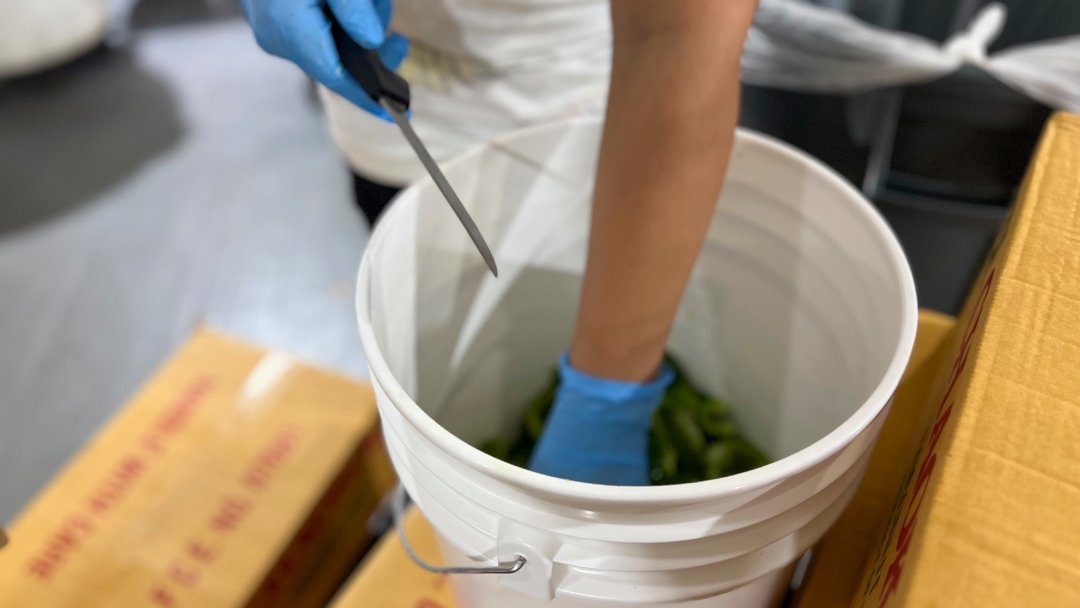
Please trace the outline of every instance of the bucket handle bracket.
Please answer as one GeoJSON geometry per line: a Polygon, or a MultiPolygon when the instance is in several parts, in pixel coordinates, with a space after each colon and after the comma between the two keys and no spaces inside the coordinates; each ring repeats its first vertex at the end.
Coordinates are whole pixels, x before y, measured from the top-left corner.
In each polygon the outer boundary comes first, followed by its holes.
{"type": "Polygon", "coordinates": [[[427,571],[438,574],[514,574],[521,570],[528,560],[523,556],[519,554],[513,562],[502,562],[495,566],[463,567],[454,567],[436,566],[427,562],[416,553],[409,541],[404,527],[403,516],[408,496],[405,486],[399,482],[394,491],[392,506],[394,524],[403,547],[408,555],[418,566],[427,571]]]}

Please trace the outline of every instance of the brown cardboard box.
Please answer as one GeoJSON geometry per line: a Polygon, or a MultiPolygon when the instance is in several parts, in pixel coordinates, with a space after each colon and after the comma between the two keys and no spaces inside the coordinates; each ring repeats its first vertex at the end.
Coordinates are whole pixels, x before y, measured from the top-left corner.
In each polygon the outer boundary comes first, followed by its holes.
{"type": "MultiPolygon", "coordinates": [[[[457,604],[453,596],[448,575],[427,572],[415,564],[406,553],[395,533],[388,533],[365,559],[362,566],[343,588],[342,592],[333,601],[330,608],[456,608],[457,604]]],[[[405,515],[403,524],[411,545],[417,553],[431,564],[443,565],[434,531],[418,509],[413,507],[405,515]]]]}
{"type": "Polygon", "coordinates": [[[208,331],[199,332],[66,466],[9,528],[10,544],[0,551],[0,606],[45,608],[62,606],[159,607],[321,606],[331,596],[369,542],[364,523],[393,482],[393,474],[381,442],[371,386],[302,365],[284,353],[267,352],[208,331]]]}
{"type": "Polygon", "coordinates": [[[1047,125],[1007,228],[992,251],[957,324],[928,368],[937,372],[926,397],[914,408],[898,408],[884,429],[871,472],[849,510],[826,538],[810,571],[800,607],[867,606],[874,608],[1080,606],[1080,319],[1080,116],[1057,114],[1047,125]]]}

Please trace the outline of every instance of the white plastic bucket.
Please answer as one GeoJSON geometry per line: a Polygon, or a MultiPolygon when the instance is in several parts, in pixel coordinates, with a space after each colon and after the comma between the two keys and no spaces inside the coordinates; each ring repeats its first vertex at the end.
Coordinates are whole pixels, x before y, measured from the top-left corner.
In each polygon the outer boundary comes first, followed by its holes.
{"type": "Polygon", "coordinates": [[[560,353],[569,345],[586,252],[591,183],[600,134],[600,122],[584,119],[533,128],[502,137],[447,164],[445,170],[493,248],[501,274],[494,280],[430,180],[404,190],[375,231],[360,269],[357,299],[360,332],[369,363],[388,449],[402,482],[437,531],[446,560],[455,565],[489,566],[525,557],[526,565],[514,574],[456,575],[452,581],[464,607],[769,606],[785,591],[792,565],[834,522],[856,488],[913,344],[917,312],[913,280],[899,245],[879,215],[859,193],[818,162],[785,145],[749,132],[739,132],[723,195],[668,344],[695,384],[731,403],[741,429],[776,461],[757,470],[721,479],[677,486],[619,487],[580,483],[540,475],[496,460],[469,445],[516,429],[525,402],[546,383],[560,353]]]}

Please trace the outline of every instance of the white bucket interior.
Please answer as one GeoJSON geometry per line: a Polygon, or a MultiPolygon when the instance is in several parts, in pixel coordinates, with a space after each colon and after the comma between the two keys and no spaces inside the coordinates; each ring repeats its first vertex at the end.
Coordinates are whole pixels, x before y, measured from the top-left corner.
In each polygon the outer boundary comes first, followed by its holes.
{"type": "MultiPolygon", "coordinates": [[[[729,400],[742,430],[775,460],[793,454],[837,428],[865,404],[899,356],[906,360],[914,325],[914,300],[910,276],[882,222],[851,187],[806,158],[760,136],[740,132],[717,212],[679,313],[668,348],[703,391],[729,400]]],[[[559,354],[569,346],[585,258],[592,177],[599,137],[597,122],[577,121],[526,132],[475,150],[445,167],[447,175],[469,207],[496,255],[501,275],[494,280],[436,189],[430,185],[406,189],[385,219],[393,228],[378,231],[371,244],[370,321],[381,355],[394,378],[421,408],[448,430],[469,443],[516,432],[524,405],[549,379],[559,354]]]]}

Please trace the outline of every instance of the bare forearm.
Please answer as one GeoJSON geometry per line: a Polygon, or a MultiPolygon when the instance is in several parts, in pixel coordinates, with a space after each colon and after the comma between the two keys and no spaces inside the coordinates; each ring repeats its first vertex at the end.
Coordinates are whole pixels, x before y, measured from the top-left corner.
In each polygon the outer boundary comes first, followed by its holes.
{"type": "Polygon", "coordinates": [[[702,244],[720,190],[731,147],[738,108],[738,60],[755,3],[751,0],[680,0],[676,2],[647,2],[639,0],[613,0],[612,12],[615,41],[611,88],[596,181],[588,262],[577,327],[570,355],[574,368],[601,377],[640,381],[649,379],[657,369],[684,287],[702,244]]]}

